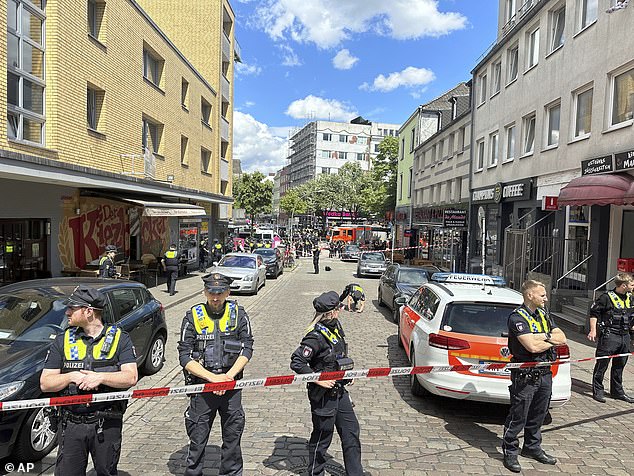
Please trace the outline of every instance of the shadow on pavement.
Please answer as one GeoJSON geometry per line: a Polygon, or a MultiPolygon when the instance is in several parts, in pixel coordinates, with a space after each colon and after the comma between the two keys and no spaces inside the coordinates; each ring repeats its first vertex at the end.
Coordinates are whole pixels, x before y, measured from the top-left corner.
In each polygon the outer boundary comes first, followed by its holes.
{"type": "MultiPolygon", "coordinates": [[[[284,472],[290,474],[302,475],[306,473],[308,461],[308,454],[307,447],[308,441],[304,438],[300,438],[292,436],[281,436],[276,438],[272,454],[263,461],[263,465],[268,468],[284,472]]],[[[326,463],[326,471],[335,476],[346,474],[345,469],[341,464],[335,461],[328,455],[328,460],[326,463]]]]}
{"type": "Polygon", "coordinates": [[[585,395],[591,398],[592,396],[592,385],[590,382],[586,382],[575,378],[571,378],[571,391],[578,394],[585,395]]]}
{"type": "MultiPolygon", "coordinates": [[[[596,342],[589,341],[586,335],[569,329],[563,328],[567,339],[579,344],[584,345],[588,347],[595,348],[596,346],[596,342]]],[[[571,358],[575,358],[574,356],[571,358]]]]}
{"type": "Polygon", "coordinates": [[[391,323],[394,323],[393,316],[393,311],[392,311],[386,306],[379,306],[379,302],[378,299],[374,299],[373,301],[372,299],[372,304],[377,311],[378,312],[385,318],[385,320],[391,323]]]}
{"type": "MultiPolygon", "coordinates": [[[[168,469],[171,474],[180,475],[184,474],[186,467],[186,459],[188,452],[188,445],[181,448],[170,455],[167,465],[168,469]]],[[[211,468],[219,470],[220,466],[220,446],[207,444],[206,448],[203,466],[205,474],[211,468]]]]}

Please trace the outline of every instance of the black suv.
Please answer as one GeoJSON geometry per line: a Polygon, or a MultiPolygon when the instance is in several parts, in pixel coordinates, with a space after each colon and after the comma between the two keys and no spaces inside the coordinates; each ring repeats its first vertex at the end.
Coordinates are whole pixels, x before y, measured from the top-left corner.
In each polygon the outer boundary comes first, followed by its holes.
{"type": "MultiPolygon", "coordinates": [[[[45,357],[56,335],[64,331],[68,324],[63,301],[80,283],[100,289],[107,296],[107,304],[103,311],[104,325],[115,324],[129,333],[137,353],[137,363],[141,371],[147,375],[157,373],[163,367],[167,329],[163,307],[142,284],[138,282],[91,278],[53,278],[48,279],[25,281],[0,288],[0,401],[26,400],[43,397],[39,383],[45,357]]],[[[49,453],[56,445],[56,433],[51,430],[49,420],[42,408],[30,410],[0,412],[0,460],[12,454],[17,461],[26,462],[38,461],[49,453]]]]}
{"type": "MultiPolygon", "coordinates": [[[[392,311],[396,312],[398,308],[393,301],[398,297],[405,297],[409,299],[418,289],[423,284],[429,281],[431,268],[427,269],[420,267],[414,267],[402,266],[398,264],[393,264],[388,267],[381,277],[378,289],[378,302],[379,306],[387,305],[392,311]]],[[[397,322],[396,316],[392,318],[397,322]]]]}
{"type": "Polygon", "coordinates": [[[284,268],[283,263],[283,258],[282,254],[279,249],[275,248],[258,248],[252,252],[261,256],[266,266],[266,276],[269,277],[276,278],[283,273],[284,268]]]}

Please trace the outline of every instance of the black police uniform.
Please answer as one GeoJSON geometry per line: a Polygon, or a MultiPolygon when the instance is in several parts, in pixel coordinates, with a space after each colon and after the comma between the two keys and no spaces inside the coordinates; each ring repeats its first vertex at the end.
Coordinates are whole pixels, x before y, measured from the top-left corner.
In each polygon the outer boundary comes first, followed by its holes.
{"type": "MultiPolygon", "coordinates": [[[[326,460],[326,454],[331,442],[335,426],[341,440],[346,474],[352,476],[363,475],[361,460],[360,427],[348,392],[345,387],[347,381],[341,380],[331,390],[312,383],[308,383],[308,396],[311,407],[313,428],[308,445],[309,457],[308,475],[324,475],[326,460]]],[[[291,356],[291,369],[300,374],[340,370],[342,365],[349,365],[348,369],[352,367],[352,361],[348,357],[345,335],[338,319],[318,323],[303,339],[300,345],[291,356]]],[[[337,293],[331,291],[333,304],[339,305],[337,293]]]]}
{"type": "MultiPolygon", "coordinates": [[[[524,442],[522,454],[537,455],[542,453],[541,444],[542,439],[541,428],[549,406],[552,392],[552,374],[550,366],[530,369],[511,369],[510,399],[511,407],[504,426],[502,448],[505,455],[514,456],[519,454],[519,446],[518,435],[524,429],[524,442]]],[[[520,343],[518,336],[527,334],[551,332],[556,327],[544,309],[538,309],[534,314],[526,306],[522,305],[509,316],[508,323],[509,336],[508,344],[512,357],[511,362],[543,362],[556,360],[555,351],[551,349],[538,353],[531,353],[520,343]]]]}
{"type": "MultiPolygon", "coordinates": [[[[123,414],[126,406],[125,401],[114,401],[61,407],[58,455],[55,468],[55,476],[85,475],[89,453],[91,454],[95,470],[98,476],[118,475],[117,466],[121,450],[123,414]]],[[[44,365],[44,369],[59,369],[64,373],[82,369],[96,371],[118,371],[123,364],[136,363],[136,357],[133,345],[129,336],[126,332],[113,326],[106,326],[96,338],[88,337],[80,327],[69,328],[66,332],[57,336],[48,354],[44,365]],[[81,341],[86,347],[86,359],[80,360],[66,354],[65,341],[81,341]],[[108,358],[107,341],[111,340],[110,349],[117,343],[113,356],[102,361],[91,358],[95,347],[103,344],[100,355],[108,358]]],[[[101,393],[122,390],[103,386],[93,391],[87,392],[79,390],[73,383],[61,395],[73,395],[85,393],[101,393]]],[[[75,353],[69,349],[68,354],[75,353]]]]}
{"type": "MultiPolygon", "coordinates": [[[[240,355],[250,360],[253,352],[253,339],[249,319],[245,309],[233,301],[226,301],[223,313],[217,314],[211,312],[206,303],[197,305],[187,312],[181,326],[181,339],[178,346],[180,364],[183,368],[192,360],[197,360],[208,370],[216,374],[227,373],[240,355]],[[195,321],[206,314],[213,323],[213,329],[197,327],[195,321]]],[[[185,427],[190,440],[186,463],[185,476],[195,476],[202,475],[205,449],[216,413],[220,414],[223,440],[221,453],[220,476],[242,475],[243,463],[240,441],[245,425],[245,417],[241,400],[241,390],[231,390],[220,396],[209,392],[190,396],[190,405],[185,414],[185,427]]],[[[187,384],[207,383],[192,375],[187,375],[187,384]]],[[[236,380],[243,378],[241,373],[236,376],[236,380]]],[[[203,324],[205,318],[197,321],[203,324]]]]}
{"type": "Polygon", "coordinates": [[[176,283],[178,276],[179,260],[178,255],[176,250],[168,250],[165,254],[163,258],[164,264],[166,270],[167,282],[167,290],[170,295],[174,295],[176,283]]]}
{"type": "Polygon", "coordinates": [[[314,270],[315,274],[319,274],[319,262],[321,250],[318,246],[315,246],[312,251],[313,256],[313,260],[314,270]]]}
{"type": "Polygon", "coordinates": [[[339,298],[342,303],[346,297],[351,296],[353,300],[353,303],[355,310],[360,300],[365,300],[365,296],[364,292],[362,288],[359,284],[355,283],[351,283],[345,287],[343,292],[339,298]]]}
{"type": "MultiPolygon", "coordinates": [[[[597,319],[597,341],[596,356],[606,356],[630,352],[630,330],[634,322],[634,297],[630,294],[620,294],[613,290],[602,295],[591,305],[590,316],[597,319]]],[[[610,392],[613,397],[621,399],[626,396],[623,387],[623,370],[627,362],[628,357],[611,358],[612,362],[610,376],[610,392]]],[[[604,392],[603,379],[611,359],[596,360],[592,378],[593,394],[596,398],[603,398],[604,392]]]]}
{"type": "Polygon", "coordinates": [[[98,276],[101,278],[116,278],[116,267],[114,261],[106,254],[110,252],[116,251],[116,247],[109,245],[105,248],[106,256],[102,256],[99,262],[99,272],[98,276]]]}

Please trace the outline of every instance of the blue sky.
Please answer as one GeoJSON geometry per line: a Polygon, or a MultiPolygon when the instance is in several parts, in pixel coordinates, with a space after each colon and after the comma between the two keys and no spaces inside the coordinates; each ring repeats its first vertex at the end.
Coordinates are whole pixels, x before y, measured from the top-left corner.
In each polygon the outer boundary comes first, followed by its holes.
{"type": "Polygon", "coordinates": [[[234,158],[240,159],[244,171],[273,172],[284,166],[288,148],[287,139],[289,131],[315,119],[347,121],[358,115],[373,121],[402,124],[418,105],[429,101],[462,81],[470,79],[470,72],[479,58],[496,39],[498,0],[231,0],[236,16],[236,38],[241,47],[243,63],[236,65],[234,81],[234,158]]]}

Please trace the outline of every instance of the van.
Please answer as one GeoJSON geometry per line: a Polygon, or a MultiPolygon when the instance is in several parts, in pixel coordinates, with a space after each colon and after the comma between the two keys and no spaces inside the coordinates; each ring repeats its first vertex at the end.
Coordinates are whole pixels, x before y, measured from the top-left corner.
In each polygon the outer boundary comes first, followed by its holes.
{"type": "Polygon", "coordinates": [[[267,242],[268,241],[272,243],[272,247],[277,247],[281,240],[278,234],[271,230],[258,230],[253,233],[253,238],[257,241],[267,242]]]}

